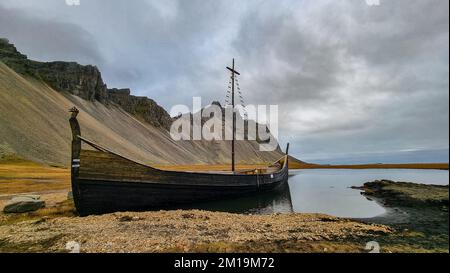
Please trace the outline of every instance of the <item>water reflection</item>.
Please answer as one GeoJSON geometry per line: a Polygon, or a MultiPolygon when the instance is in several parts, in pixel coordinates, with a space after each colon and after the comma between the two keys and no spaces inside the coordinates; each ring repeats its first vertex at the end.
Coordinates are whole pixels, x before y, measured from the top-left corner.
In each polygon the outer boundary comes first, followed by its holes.
{"type": "Polygon", "coordinates": [[[404,181],[418,183],[448,185],[449,177],[449,172],[441,170],[416,170],[394,169],[356,170],[334,169],[327,170],[303,170],[290,172],[297,175],[289,179],[292,197],[292,201],[295,212],[308,213],[322,213],[340,217],[363,218],[373,217],[385,213],[384,208],[374,201],[369,200],[362,196],[358,190],[350,189],[351,186],[361,186],[366,182],[383,179],[387,179],[395,181],[404,181]]]}
{"type": "Polygon", "coordinates": [[[359,186],[367,182],[382,179],[420,183],[448,185],[449,172],[437,170],[380,170],[310,170],[292,171],[289,180],[289,185],[285,185],[276,191],[264,193],[257,195],[226,200],[203,203],[190,206],[189,208],[213,211],[218,211],[236,213],[255,214],[291,213],[295,212],[304,213],[322,213],[340,217],[361,218],[374,217],[385,212],[384,208],[375,202],[362,196],[358,190],[350,189],[351,186],[359,186]]]}
{"type": "Polygon", "coordinates": [[[216,201],[206,202],[190,206],[190,208],[203,210],[235,213],[252,214],[262,214],[285,213],[292,213],[294,212],[289,184],[286,183],[273,191],[261,193],[256,195],[237,198],[233,199],[216,201]]]}

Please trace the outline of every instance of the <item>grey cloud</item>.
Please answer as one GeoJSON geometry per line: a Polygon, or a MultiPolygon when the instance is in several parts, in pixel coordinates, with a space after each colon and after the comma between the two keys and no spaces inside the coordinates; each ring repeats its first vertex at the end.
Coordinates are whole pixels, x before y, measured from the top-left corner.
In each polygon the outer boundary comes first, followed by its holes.
{"type": "Polygon", "coordinates": [[[448,57],[449,33],[448,1],[436,0],[410,0],[382,1],[380,6],[370,7],[363,1],[231,1],[141,1],[99,0],[83,1],[79,8],[69,8],[57,0],[45,0],[36,5],[24,0],[5,0],[8,8],[0,8],[0,33],[18,45],[23,52],[39,59],[55,59],[91,62],[99,66],[109,86],[131,87],[135,94],[152,97],[168,109],[175,104],[191,104],[192,96],[202,96],[204,104],[224,99],[228,75],[224,67],[236,56],[242,90],[247,103],[279,104],[280,110],[281,145],[290,140],[293,152],[300,157],[334,157],[353,152],[370,153],[414,149],[448,149],[449,69],[448,57]]]}
{"type": "Polygon", "coordinates": [[[319,100],[327,100],[333,87],[337,85],[339,81],[337,77],[343,66],[341,62],[339,48],[331,41],[323,41],[312,31],[306,28],[299,28],[296,23],[296,16],[291,9],[284,14],[271,17],[261,17],[257,10],[243,20],[241,29],[233,44],[243,60],[251,64],[250,69],[251,77],[246,78],[254,85],[250,87],[259,92],[250,93],[250,99],[261,103],[265,102],[259,98],[272,98],[274,103],[280,103],[294,99],[315,103],[319,100]]]}
{"type": "Polygon", "coordinates": [[[248,48],[248,54],[258,56],[258,72],[267,67],[260,64],[282,61],[285,67],[296,68],[291,75],[289,68],[283,77],[277,77],[277,72],[269,69],[256,76],[264,78],[261,89],[267,87],[268,91],[263,93],[263,99],[273,99],[288,108],[283,117],[293,120],[297,117],[288,114],[294,109],[313,109],[316,104],[326,114],[327,105],[332,106],[328,117],[315,124],[311,122],[307,130],[296,128],[294,120],[282,128],[297,137],[300,148],[297,152],[316,153],[319,149],[336,154],[353,150],[369,151],[423,147],[448,148],[448,23],[447,2],[435,1],[431,2],[421,1],[385,2],[379,7],[369,7],[363,3],[333,1],[320,8],[337,11],[331,15],[326,12],[309,14],[312,23],[298,26],[298,16],[288,11],[285,16],[259,20],[253,18],[243,32],[239,46],[248,48]],[[261,31],[260,35],[250,35],[251,39],[246,39],[245,35],[253,30],[261,31]],[[353,78],[358,75],[368,78],[358,83],[353,78]],[[381,105],[375,98],[385,96],[381,105]],[[348,111],[347,116],[342,118],[339,113],[348,111]],[[304,30],[311,25],[314,31],[304,30]],[[301,75],[312,75],[311,80],[301,75]],[[270,90],[279,93],[271,95],[270,90]],[[337,111],[335,105],[342,106],[337,111]],[[273,28],[277,22],[280,26],[273,28]],[[282,33],[288,33],[284,38],[282,33]]]}
{"type": "Polygon", "coordinates": [[[439,57],[446,53],[442,51],[439,39],[446,36],[448,41],[448,14],[449,2],[437,0],[426,1],[420,0],[401,0],[397,1],[386,1],[378,7],[374,8],[368,8],[365,4],[357,5],[347,5],[353,30],[346,33],[346,38],[349,42],[348,47],[352,54],[359,56],[367,60],[374,65],[382,65],[389,64],[395,66],[401,65],[419,59],[425,52],[430,58],[439,57]]]}
{"type": "Polygon", "coordinates": [[[65,60],[70,61],[75,61],[86,64],[99,63],[102,61],[102,56],[96,45],[96,41],[92,35],[81,27],[71,23],[67,23],[62,21],[39,18],[17,9],[7,9],[0,6],[0,32],[1,36],[8,38],[22,51],[28,54],[32,58],[37,58],[43,61],[65,60]]]}

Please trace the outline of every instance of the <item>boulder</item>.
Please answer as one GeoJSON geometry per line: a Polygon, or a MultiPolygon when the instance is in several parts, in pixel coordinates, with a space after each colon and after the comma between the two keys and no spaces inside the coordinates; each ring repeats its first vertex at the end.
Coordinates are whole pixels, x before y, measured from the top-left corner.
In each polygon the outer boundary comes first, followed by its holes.
{"type": "Polygon", "coordinates": [[[22,213],[36,211],[40,209],[45,207],[45,201],[41,200],[40,196],[36,195],[23,195],[25,196],[20,196],[12,198],[7,204],[4,209],[4,213],[22,213]]]}

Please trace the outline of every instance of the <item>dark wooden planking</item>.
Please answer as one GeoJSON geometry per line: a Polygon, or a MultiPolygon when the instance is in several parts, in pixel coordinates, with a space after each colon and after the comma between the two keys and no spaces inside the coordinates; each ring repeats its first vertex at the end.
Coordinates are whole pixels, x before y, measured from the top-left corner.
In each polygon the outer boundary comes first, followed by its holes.
{"type": "Polygon", "coordinates": [[[261,183],[265,183],[264,176],[268,181],[272,180],[271,176],[275,179],[279,176],[279,172],[258,175],[238,174],[195,173],[187,172],[165,171],[142,165],[109,153],[97,151],[82,150],[81,155],[81,165],[79,175],[80,179],[94,180],[133,181],[137,182],[156,183],[179,184],[190,185],[235,186],[257,185],[257,177],[262,178],[261,183]]]}
{"type": "Polygon", "coordinates": [[[95,214],[119,211],[147,210],[149,209],[169,207],[176,205],[191,204],[198,202],[212,200],[234,197],[239,197],[269,191],[275,189],[281,185],[286,184],[283,179],[277,181],[273,183],[268,183],[262,184],[258,187],[254,185],[250,186],[231,187],[227,186],[196,186],[176,184],[154,184],[130,182],[118,182],[80,179],[79,184],[81,195],[81,206],[79,212],[83,215],[95,214]]]}
{"type": "Polygon", "coordinates": [[[161,170],[135,162],[98,145],[82,138],[80,128],[76,117],[79,110],[71,109],[72,115],[70,122],[73,137],[72,148],[72,186],[76,208],[80,215],[100,214],[118,211],[139,211],[178,205],[192,204],[201,201],[216,200],[220,198],[241,197],[247,195],[270,191],[287,184],[288,176],[288,155],[275,164],[279,166],[278,170],[272,173],[264,173],[259,171],[229,174],[217,173],[199,173],[168,171],[161,170]],[[99,151],[82,150],[81,145],[82,140],[99,151]]]}
{"type": "Polygon", "coordinates": [[[104,213],[118,211],[136,211],[168,207],[172,207],[176,205],[192,204],[197,202],[227,198],[238,196],[240,197],[252,194],[258,190],[254,187],[239,187],[231,188],[203,186],[199,187],[193,187],[178,185],[156,184],[129,183],[104,181],[92,181],[80,180],[80,187],[82,195],[80,211],[80,214],[84,215],[104,213]]]}
{"type": "Polygon", "coordinates": [[[197,202],[244,196],[272,190],[286,183],[288,179],[288,168],[286,162],[280,171],[272,174],[250,175],[237,175],[198,173],[187,173],[164,171],[145,166],[106,152],[81,150],[81,165],[77,182],[77,188],[79,189],[78,212],[82,215],[99,214],[117,211],[138,211],[192,204],[197,202]]]}

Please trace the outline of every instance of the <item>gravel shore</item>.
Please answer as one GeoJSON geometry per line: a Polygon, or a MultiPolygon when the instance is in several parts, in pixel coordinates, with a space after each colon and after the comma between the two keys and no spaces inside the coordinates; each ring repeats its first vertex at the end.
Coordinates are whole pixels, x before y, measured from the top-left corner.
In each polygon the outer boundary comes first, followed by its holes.
{"type": "MultiPolygon", "coordinates": [[[[448,252],[448,187],[420,185],[409,183],[397,183],[390,181],[376,181],[363,186],[364,194],[382,204],[388,210],[385,215],[369,219],[345,219],[319,214],[299,214],[248,215],[192,210],[116,213],[98,216],[76,217],[72,201],[67,200],[67,192],[43,194],[42,198],[50,205],[46,208],[32,213],[13,215],[0,213],[0,252],[68,252],[78,245],[80,252],[93,253],[120,253],[213,252],[225,253],[230,252],[248,252],[252,253],[265,252],[366,252],[366,243],[375,241],[381,246],[381,252],[448,252]]],[[[0,200],[1,207],[7,200],[0,200]]]]}
{"type": "MultiPolygon", "coordinates": [[[[366,224],[324,215],[314,214],[305,214],[243,215],[224,213],[200,211],[158,211],[160,212],[119,213],[81,218],[77,217],[66,217],[50,219],[43,218],[35,220],[22,222],[12,225],[0,225],[0,247],[3,251],[58,252],[65,252],[67,243],[72,241],[80,244],[82,252],[231,252],[235,251],[254,252],[291,252],[318,251],[323,252],[334,250],[326,243],[322,249],[319,243],[347,241],[357,241],[362,238],[369,241],[390,233],[391,229],[385,226],[372,224],[366,224]]],[[[352,251],[364,251],[365,244],[361,244],[352,251]]]]}

